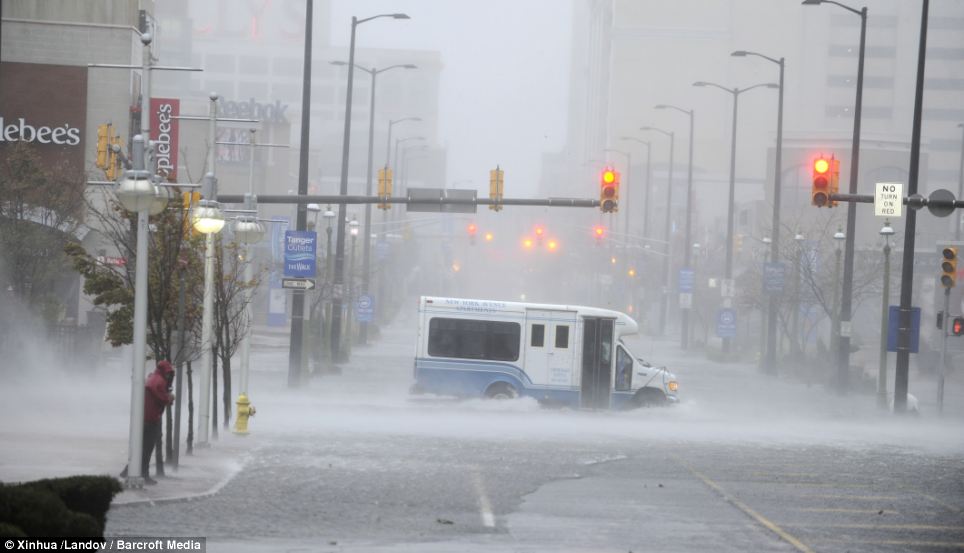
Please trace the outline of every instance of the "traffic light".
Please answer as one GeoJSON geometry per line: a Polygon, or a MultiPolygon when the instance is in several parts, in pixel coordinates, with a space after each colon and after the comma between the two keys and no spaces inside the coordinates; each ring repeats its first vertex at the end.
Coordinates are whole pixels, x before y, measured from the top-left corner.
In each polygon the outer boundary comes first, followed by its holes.
{"type": "Polygon", "coordinates": [[[960,336],[964,335],[964,317],[958,317],[954,318],[950,328],[952,336],[960,336]]]}
{"type": "Polygon", "coordinates": [[[547,242],[546,249],[551,252],[555,252],[558,250],[559,244],[555,239],[551,239],[547,242]]]}
{"type": "Polygon", "coordinates": [[[489,205],[489,210],[498,211],[502,210],[501,202],[503,197],[504,185],[504,171],[497,166],[495,170],[490,170],[490,192],[489,196],[495,203],[489,205]]]}
{"type": "Polygon", "coordinates": [[[545,233],[545,229],[541,225],[537,225],[534,229],[534,232],[536,236],[536,240],[541,243],[545,233]]]}
{"type": "MultiPolygon", "coordinates": [[[[378,170],[378,196],[382,198],[387,198],[391,197],[393,188],[392,177],[392,169],[385,167],[378,170]]],[[[390,203],[382,202],[377,204],[377,208],[384,210],[390,209],[390,203]]]]}
{"type": "Polygon", "coordinates": [[[603,213],[612,213],[618,211],[619,183],[619,173],[612,168],[608,167],[602,171],[600,178],[600,208],[603,213]]]}
{"type": "Polygon", "coordinates": [[[484,235],[484,240],[487,242],[492,242],[494,239],[494,234],[491,232],[486,232],[484,235]]]}
{"type": "Polygon", "coordinates": [[[469,238],[470,244],[473,245],[475,244],[476,237],[478,229],[476,223],[470,223],[466,228],[469,238]]]}
{"type": "Polygon", "coordinates": [[[110,124],[102,124],[97,127],[97,136],[96,167],[102,169],[107,169],[109,146],[110,128],[110,124]]]}
{"type": "Polygon", "coordinates": [[[528,237],[524,237],[522,241],[522,245],[525,250],[532,250],[534,246],[534,242],[532,238],[528,237]]]}
{"type": "Polygon", "coordinates": [[[595,239],[597,245],[601,244],[605,236],[605,227],[599,225],[593,226],[593,235],[595,239]]]}
{"type": "MultiPolygon", "coordinates": [[[[113,181],[117,180],[120,176],[121,168],[119,156],[119,152],[121,147],[121,138],[118,134],[114,136],[110,136],[107,158],[107,166],[105,169],[106,176],[108,180],[113,181]]],[[[108,132],[112,134],[113,130],[109,125],[108,132]]]]}
{"type": "Polygon", "coordinates": [[[941,272],[940,282],[946,288],[952,288],[956,285],[956,281],[958,258],[958,247],[949,246],[942,249],[941,272]]]}
{"type": "Polygon", "coordinates": [[[812,205],[819,207],[823,207],[829,205],[830,183],[830,176],[831,160],[824,158],[822,155],[813,162],[812,187],[812,205]]]}

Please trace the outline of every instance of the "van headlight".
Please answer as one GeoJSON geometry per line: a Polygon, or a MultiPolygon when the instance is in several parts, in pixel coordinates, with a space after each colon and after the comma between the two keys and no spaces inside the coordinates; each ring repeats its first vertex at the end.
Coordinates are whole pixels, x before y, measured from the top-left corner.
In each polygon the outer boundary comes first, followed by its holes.
{"type": "Polygon", "coordinates": [[[677,392],[678,388],[678,382],[674,380],[670,380],[667,384],[667,389],[672,392],[677,392]]]}

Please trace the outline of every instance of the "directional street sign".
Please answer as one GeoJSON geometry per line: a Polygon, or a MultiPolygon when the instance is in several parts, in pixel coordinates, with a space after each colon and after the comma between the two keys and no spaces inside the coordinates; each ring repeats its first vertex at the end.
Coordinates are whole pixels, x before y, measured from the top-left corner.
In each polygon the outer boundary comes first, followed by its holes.
{"type": "Polygon", "coordinates": [[[315,289],[315,280],[306,278],[282,278],[282,288],[287,289],[300,290],[305,291],[315,289]]]}

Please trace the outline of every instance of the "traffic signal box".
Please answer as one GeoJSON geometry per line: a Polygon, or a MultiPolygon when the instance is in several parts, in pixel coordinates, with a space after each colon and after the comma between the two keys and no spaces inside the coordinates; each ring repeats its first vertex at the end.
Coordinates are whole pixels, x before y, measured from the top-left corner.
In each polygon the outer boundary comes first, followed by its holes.
{"type": "Polygon", "coordinates": [[[832,156],[828,158],[822,155],[813,162],[812,181],[812,205],[819,207],[832,207],[836,206],[838,202],[832,199],[832,194],[839,194],[839,161],[832,156]]]}
{"type": "Polygon", "coordinates": [[[110,128],[110,124],[102,124],[97,127],[97,136],[96,167],[100,169],[106,169],[108,162],[110,128]]]}
{"type": "Polygon", "coordinates": [[[121,140],[119,135],[114,135],[114,130],[111,123],[99,125],[97,128],[97,136],[96,167],[104,170],[107,179],[113,181],[119,177],[120,171],[118,153],[114,151],[113,145],[120,146],[121,140]]]}
{"type": "Polygon", "coordinates": [[[950,335],[955,336],[960,336],[964,335],[964,317],[957,317],[952,320],[950,331],[950,335]]]}
{"type": "MultiPolygon", "coordinates": [[[[389,167],[385,167],[378,170],[378,196],[383,199],[391,197],[393,192],[392,171],[389,167]]],[[[377,204],[378,209],[386,210],[390,209],[391,205],[385,202],[381,202],[377,204]]]]}
{"type": "Polygon", "coordinates": [[[503,198],[504,188],[504,171],[497,166],[496,169],[490,170],[490,189],[489,196],[495,203],[489,205],[489,209],[495,211],[501,211],[503,207],[501,204],[503,198]]]}
{"type": "Polygon", "coordinates": [[[958,247],[949,246],[942,249],[941,271],[940,282],[944,287],[949,289],[956,286],[956,282],[958,259],[958,247]]]}
{"type": "Polygon", "coordinates": [[[603,213],[613,213],[618,211],[619,185],[620,174],[612,168],[608,167],[602,171],[600,178],[600,195],[599,200],[600,204],[600,208],[603,213]]]}

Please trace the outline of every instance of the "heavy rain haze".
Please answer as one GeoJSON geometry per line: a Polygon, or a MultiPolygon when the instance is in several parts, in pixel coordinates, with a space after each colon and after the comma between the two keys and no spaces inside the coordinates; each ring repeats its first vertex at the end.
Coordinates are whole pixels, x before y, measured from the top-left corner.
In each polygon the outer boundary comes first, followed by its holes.
{"type": "MultiPolygon", "coordinates": [[[[964,193],[964,2],[870,1],[862,50],[860,3],[786,0],[492,0],[112,0],[49,1],[3,0],[0,58],[0,437],[0,535],[60,536],[68,526],[35,503],[14,506],[18,482],[104,474],[122,485],[93,536],[205,538],[208,551],[964,551],[964,265],[963,216],[934,203],[914,212],[913,241],[904,242],[911,208],[879,216],[874,206],[824,194],[850,191],[853,163],[856,194],[874,196],[876,183],[900,183],[903,194],[964,193]],[[204,200],[219,200],[224,229],[204,236],[212,205],[157,185],[133,191],[143,169],[184,192],[197,183],[204,200]],[[306,5],[313,6],[309,128],[302,130],[306,5]],[[914,120],[921,10],[930,11],[920,122],[914,120]],[[908,353],[903,355],[898,306],[908,298],[917,311],[908,318],[908,353]],[[145,450],[153,457],[145,472],[121,470],[145,450]],[[355,62],[349,126],[345,126],[350,54],[355,62]],[[78,144],[40,141],[77,129],[78,144]],[[147,51],[154,66],[147,90],[140,69],[147,51]],[[166,382],[157,361],[170,359],[178,375],[166,382]],[[857,103],[861,103],[859,152],[852,151],[857,103]],[[146,128],[152,138],[145,161],[137,135],[146,128]],[[863,55],[862,96],[854,100],[863,55]]],[[[64,497],[64,511],[87,508],[64,497]]]]}

